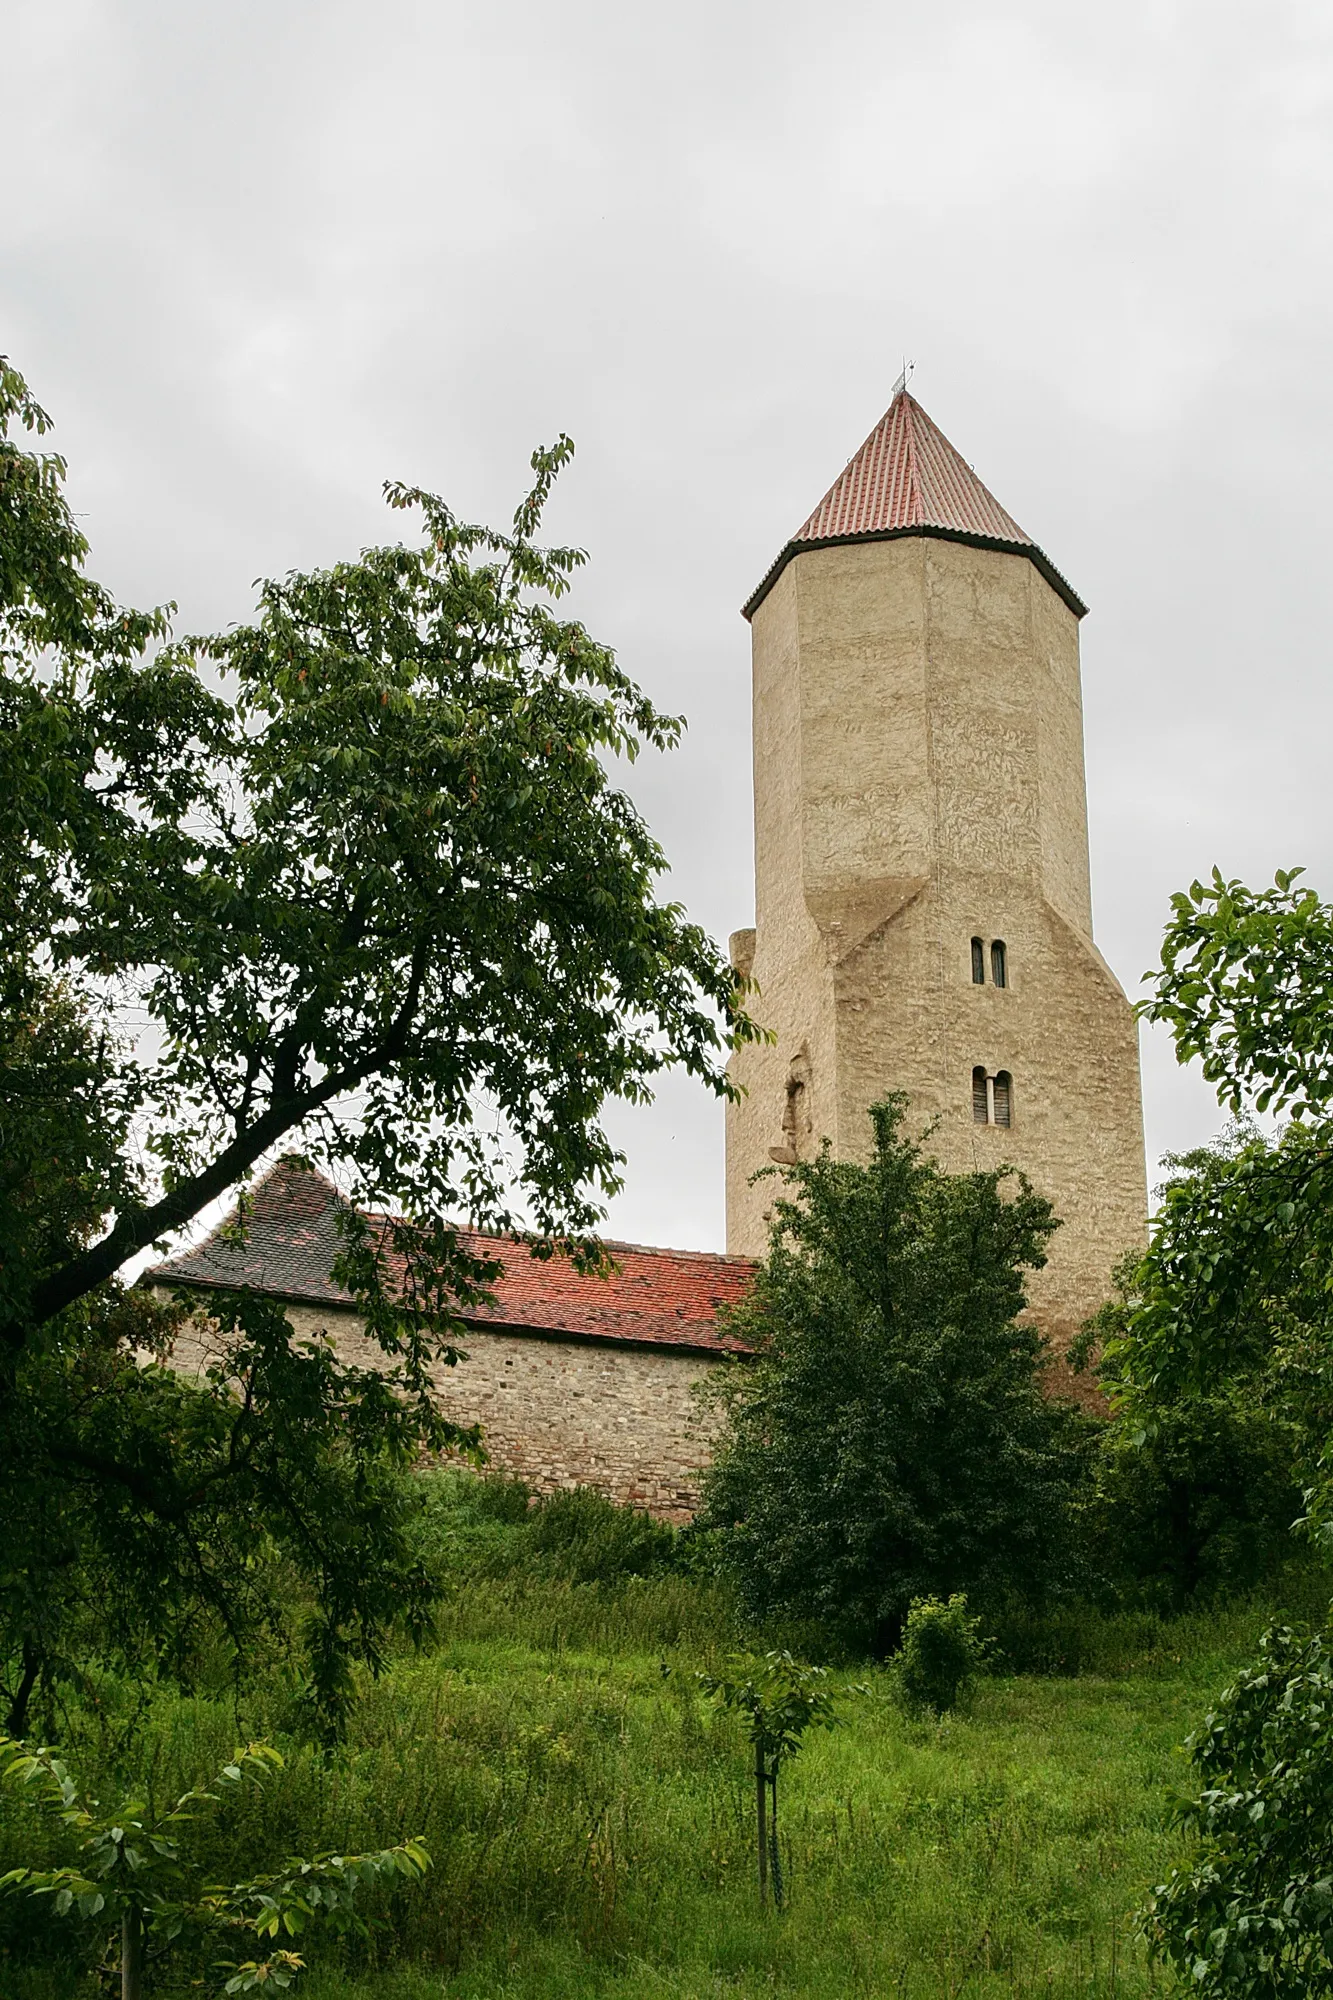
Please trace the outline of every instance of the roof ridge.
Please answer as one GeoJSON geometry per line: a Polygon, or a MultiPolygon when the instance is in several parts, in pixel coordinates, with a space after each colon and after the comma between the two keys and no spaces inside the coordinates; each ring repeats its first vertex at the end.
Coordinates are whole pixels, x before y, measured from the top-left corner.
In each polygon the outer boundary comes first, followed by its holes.
{"type": "MultiPolygon", "coordinates": [[[[904,431],[907,461],[908,493],[908,510],[918,525],[925,520],[924,498],[922,491],[913,413],[917,406],[905,386],[894,401],[902,400],[904,407],[904,431]]],[[[893,412],[894,405],[892,402],[883,422],[887,423],[893,412]]]]}

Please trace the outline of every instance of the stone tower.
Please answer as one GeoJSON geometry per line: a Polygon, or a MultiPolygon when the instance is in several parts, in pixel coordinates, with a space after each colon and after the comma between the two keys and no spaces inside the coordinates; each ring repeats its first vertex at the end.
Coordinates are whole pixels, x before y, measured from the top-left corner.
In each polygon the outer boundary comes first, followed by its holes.
{"type": "Polygon", "coordinates": [[[1128,1001],[1092,938],[1078,631],[1086,606],[995,499],[905,389],[813,513],[787,544],[744,609],[752,627],[757,929],[733,935],[732,958],[759,982],[754,1009],[777,1043],[738,1052],[731,1072],[747,1093],[727,1110],[728,1250],[759,1255],[774,1182],[749,1183],[759,1166],[811,1155],[826,1135],[838,1157],[864,1158],[871,1139],[866,1107],[891,1088],[908,1092],[915,1130],[936,1123],[930,1149],[953,1172],[1011,1162],[1052,1198],[1064,1223],[1030,1289],[1034,1316],[1059,1347],[1106,1295],[1112,1265],[1145,1240],[1146,1194],[1136,1025],[1128,1001]]]}

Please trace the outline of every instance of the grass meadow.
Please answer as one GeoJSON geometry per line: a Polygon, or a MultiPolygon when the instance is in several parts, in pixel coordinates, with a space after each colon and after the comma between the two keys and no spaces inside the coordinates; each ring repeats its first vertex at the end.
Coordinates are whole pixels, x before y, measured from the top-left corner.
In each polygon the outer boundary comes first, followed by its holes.
{"type": "MultiPolygon", "coordinates": [[[[62,1745],[74,1770],[106,1786],[130,1763],[162,1799],[207,1775],[242,1740],[265,1737],[284,1750],[286,1769],[264,1789],[231,1801],[199,1844],[219,1877],[261,1869],[291,1853],[365,1848],[422,1833],[435,1863],[426,1885],[380,1902],[368,1941],[302,1940],[311,1968],[297,1990],[307,2000],[744,2000],[775,1994],[817,2000],[1137,1995],[1168,1990],[1135,1942],[1131,1913],[1179,1849],[1169,1805],[1188,1777],[1179,1745],[1275,1611],[1320,1617],[1328,1584],[1308,1577],[1258,1601],[1174,1620],[1082,1613],[1021,1634],[1024,1670],[988,1676],[964,1713],[939,1721],[909,1720],[895,1704],[888,1673],[856,1664],[832,1676],[858,1683],[836,1731],[814,1734],[783,1778],[782,1839],[790,1906],[761,1916],[751,1880],[752,1817],[746,1750],[737,1724],[702,1700],[694,1677],[743,1641],[725,1596],[711,1581],[673,1572],[580,1581],[578,1564],[513,1556],[522,1524],[476,1517],[449,1499],[436,1516],[439,1535],[454,1536],[457,1579],[429,1650],[398,1654],[379,1681],[365,1681],[345,1744],[330,1757],[302,1733],[296,1695],[277,1662],[244,1686],[188,1695],[95,1675],[62,1721],[62,1745]]],[[[54,1952],[56,1929],[11,1898],[0,1909],[0,1992],[6,2000],[94,2000],[97,1978],[54,1952]]],[[[33,1856],[30,1830],[8,1806],[0,1820],[0,1870],[33,1856]]],[[[182,1966],[155,1989],[170,1995],[216,1990],[205,1968],[182,1966]]]]}

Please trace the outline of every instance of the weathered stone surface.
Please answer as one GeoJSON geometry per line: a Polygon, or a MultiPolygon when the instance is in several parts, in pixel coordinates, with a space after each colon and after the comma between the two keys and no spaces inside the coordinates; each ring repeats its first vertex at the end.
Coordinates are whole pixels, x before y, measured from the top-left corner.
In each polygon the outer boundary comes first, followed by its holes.
{"type": "MultiPolygon", "coordinates": [[[[520,1477],[542,1493],[581,1484],[670,1520],[688,1520],[697,1503],[699,1471],[708,1454],[707,1432],[691,1388],[711,1366],[744,1365],[698,1354],[468,1329],[464,1338],[466,1359],[435,1371],[442,1409],[460,1425],[481,1424],[491,1465],[520,1477]]],[[[288,1302],[286,1310],[298,1340],[328,1334],[345,1360],[364,1366],[382,1365],[382,1351],[364,1334],[359,1316],[348,1308],[288,1302]]],[[[192,1335],[178,1344],[174,1359],[181,1368],[202,1368],[209,1352],[208,1324],[202,1321],[192,1335]]]]}
{"type": "Polygon", "coordinates": [[[951,1171],[1013,1163],[1053,1200],[1064,1224],[1030,1290],[1034,1316],[1058,1349],[1106,1295],[1113,1264],[1145,1240],[1146,1196],[1136,1024],[1125,996],[1092,940],[1077,617],[1025,556],[933,537],[911,537],[805,550],[791,559],[753,614],[756,928],[744,948],[760,990],[754,1009],[777,1043],[738,1052],[731,1073],[747,1094],[727,1108],[728,1250],[761,1255],[773,1181],[750,1184],[756,1168],[814,1151],[826,1135],[841,1158],[865,1158],[870,1141],[867,1106],[890,1089],[907,1091],[914,1126],[951,1171]],[[974,1123],[972,1071],[1012,1076],[1012,1124],[974,1123]],[[988,948],[998,938],[1007,946],[1008,985],[992,984],[988,948]],[[987,982],[972,983],[971,939],[986,943],[987,982]]]}

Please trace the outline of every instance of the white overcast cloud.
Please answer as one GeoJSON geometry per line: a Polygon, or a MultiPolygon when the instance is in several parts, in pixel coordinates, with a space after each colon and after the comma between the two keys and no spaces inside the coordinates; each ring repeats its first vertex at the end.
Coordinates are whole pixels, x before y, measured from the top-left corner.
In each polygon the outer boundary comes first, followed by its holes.
{"type": "MultiPolygon", "coordinates": [[[[401,530],[378,500],[386,476],[427,484],[478,519],[509,516],[533,445],[567,429],[580,447],[549,524],[592,552],[578,608],[658,701],[691,719],[683,751],[636,767],[631,785],[674,865],[670,888],[718,936],[751,920],[748,635],[737,607],[883,411],[904,355],[928,412],[1093,607],[1082,632],[1098,942],[1131,991],[1154,957],[1170,891],[1213,866],[1257,880],[1298,861],[1333,894],[1330,455],[1333,444],[1333,11],[1310,0],[974,4],[600,3],[235,0],[209,5],[7,0],[0,165],[0,337],[54,415],[99,575],[128,600],[177,599],[184,630],[245,617],[255,576],[324,561],[401,530]]],[[[623,1237],[707,1247],[722,1245],[722,1110],[691,1083],[672,1080],[651,1110],[615,1113],[630,1175],[609,1226],[623,1237]]],[[[1155,1033],[1143,1037],[1149,1158],[1217,1129],[1212,1096],[1155,1033]]]]}

